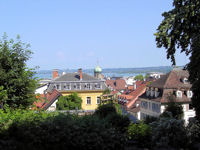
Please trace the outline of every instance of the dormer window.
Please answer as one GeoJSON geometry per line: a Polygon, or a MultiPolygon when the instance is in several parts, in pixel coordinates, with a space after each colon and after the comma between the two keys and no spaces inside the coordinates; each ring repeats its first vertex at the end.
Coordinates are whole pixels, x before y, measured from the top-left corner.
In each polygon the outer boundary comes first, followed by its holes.
{"type": "Polygon", "coordinates": [[[75,84],[74,87],[74,89],[80,89],[80,84],[75,84]]]}
{"type": "Polygon", "coordinates": [[[182,91],[178,91],[177,90],[176,95],[178,98],[182,98],[182,91]]]}
{"type": "Polygon", "coordinates": [[[57,90],[61,90],[61,85],[59,84],[57,84],[56,87],[57,90]]]}
{"type": "Polygon", "coordinates": [[[155,97],[158,97],[159,95],[158,88],[155,88],[155,97]]]}
{"type": "Polygon", "coordinates": [[[85,83],[85,88],[88,89],[92,88],[91,87],[91,86],[88,82],[86,85],[85,83]]]}
{"type": "Polygon", "coordinates": [[[192,91],[187,91],[187,96],[188,98],[192,98],[193,94],[192,91]]]}
{"type": "Polygon", "coordinates": [[[146,90],[146,96],[149,96],[150,94],[149,87],[147,87],[146,90]]]}
{"type": "Polygon", "coordinates": [[[153,97],[154,95],[154,90],[152,86],[150,93],[150,96],[153,97]]]}
{"type": "Polygon", "coordinates": [[[184,84],[187,84],[188,82],[188,78],[184,77],[186,78],[183,78],[181,79],[184,84]]]}
{"type": "Polygon", "coordinates": [[[64,86],[64,90],[70,90],[71,86],[70,88],[70,84],[65,84],[64,86]]]}
{"type": "Polygon", "coordinates": [[[102,86],[98,83],[95,83],[95,87],[96,89],[100,89],[101,87],[102,86]]]}

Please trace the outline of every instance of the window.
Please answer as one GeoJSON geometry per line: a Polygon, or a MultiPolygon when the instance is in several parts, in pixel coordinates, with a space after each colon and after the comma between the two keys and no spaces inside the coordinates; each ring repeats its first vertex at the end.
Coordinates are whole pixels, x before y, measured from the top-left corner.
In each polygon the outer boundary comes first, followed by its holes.
{"type": "Polygon", "coordinates": [[[184,78],[183,81],[184,84],[187,84],[188,83],[188,79],[186,78],[184,78]]]}
{"type": "Polygon", "coordinates": [[[91,97],[87,97],[86,102],[86,104],[89,104],[87,105],[91,104],[91,97]]]}
{"type": "Polygon", "coordinates": [[[177,91],[176,93],[177,97],[182,98],[182,91],[177,91]]]}
{"type": "Polygon", "coordinates": [[[58,90],[60,90],[60,86],[61,87],[58,83],[56,86],[57,91],[58,90]]]}
{"type": "Polygon", "coordinates": [[[65,84],[64,87],[65,90],[70,90],[70,84],[65,84]]]}
{"type": "Polygon", "coordinates": [[[96,89],[100,89],[101,88],[101,84],[100,83],[96,83],[95,86],[96,89]]]}
{"type": "Polygon", "coordinates": [[[85,88],[88,89],[92,88],[91,87],[91,86],[88,82],[86,85],[85,83],[85,88]]]}
{"type": "Polygon", "coordinates": [[[77,84],[77,89],[80,89],[81,86],[79,85],[81,84],[77,84]]]}
{"type": "Polygon", "coordinates": [[[155,97],[158,97],[159,95],[159,93],[158,88],[155,88],[155,97]]]}
{"type": "Polygon", "coordinates": [[[189,110],[192,110],[193,108],[192,104],[189,104],[189,110]]]}
{"type": "Polygon", "coordinates": [[[144,101],[141,101],[141,107],[145,109],[149,108],[148,107],[148,102],[144,101]]]}
{"type": "Polygon", "coordinates": [[[97,104],[100,104],[101,100],[100,97],[97,97],[97,104]]]}
{"type": "Polygon", "coordinates": [[[80,89],[80,84],[75,84],[74,87],[74,89],[80,89]]]}
{"type": "Polygon", "coordinates": [[[159,113],[160,111],[160,105],[155,103],[152,103],[152,111],[155,112],[159,113]]]}
{"type": "Polygon", "coordinates": [[[188,98],[192,98],[193,94],[192,91],[187,91],[187,96],[188,98]]]}

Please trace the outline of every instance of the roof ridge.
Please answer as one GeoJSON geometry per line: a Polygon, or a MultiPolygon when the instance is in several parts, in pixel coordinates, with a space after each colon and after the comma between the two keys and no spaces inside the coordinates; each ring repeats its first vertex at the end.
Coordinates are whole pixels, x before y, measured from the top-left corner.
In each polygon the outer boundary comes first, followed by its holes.
{"type": "Polygon", "coordinates": [[[163,88],[167,87],[166,86],[167,81],[169,80],[169,76],[171,75],[172,71],[170,71],[170,72],[166,74],[167,78],[164,83],[163,88]]]}

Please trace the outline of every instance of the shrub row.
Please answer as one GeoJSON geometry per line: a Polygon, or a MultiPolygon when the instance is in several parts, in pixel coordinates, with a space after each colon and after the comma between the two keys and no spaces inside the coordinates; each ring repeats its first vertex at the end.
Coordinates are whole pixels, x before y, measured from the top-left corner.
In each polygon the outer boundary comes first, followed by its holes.
{"type": "Polygon", "coordinates": [[[20,110],[3,112],[1,109],[0,114],[0,149],[17,150],[17,149],[24,150],[36,150],[57,149],[61,150],[68,149],[75,149],[90,150],[94,149],[101,150],[124,149],[126,140],[125,134],[122,133],[123,129],[118,130],[119,124],[116,124],[118,120],[120,123],[120,117],[116,115],[112,114],[109,118],[100,118],[96,115],[83,116],[81,117],[73,115],[68,114],[39,112],[20,110]]]}

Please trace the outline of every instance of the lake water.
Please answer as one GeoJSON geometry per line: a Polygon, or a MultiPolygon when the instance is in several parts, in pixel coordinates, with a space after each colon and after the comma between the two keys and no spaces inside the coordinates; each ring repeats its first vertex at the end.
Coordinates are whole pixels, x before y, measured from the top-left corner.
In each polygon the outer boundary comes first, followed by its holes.
{"type": "MultiPolygon", "coordinates": [[[[155,67],[137,68],[113,68],[103,69],[102,74],[104,74],[105,77],[124,77],[135,76],[139,74],[145,75],[146,73],[151,72],[156,72],[169,73],[167,72],[171,71],[172,67],[168,66],[163,66],[165,67],[155,67]]],[[[52,70],[40,70],[36,71],[35,77],[37,77],[43,79],[51,79],[52,77],[52,70]]],[[[70,73],[72,72],[76,72],[79,70],[71,69],[60,69],[59,72],[59,74],[62,74],[62,72],[70,73]]],[[[94,70],[92,69],[83,69],[83,73],[84,72],[93,76],[94,74],[94,70]]]]}

